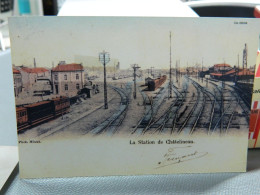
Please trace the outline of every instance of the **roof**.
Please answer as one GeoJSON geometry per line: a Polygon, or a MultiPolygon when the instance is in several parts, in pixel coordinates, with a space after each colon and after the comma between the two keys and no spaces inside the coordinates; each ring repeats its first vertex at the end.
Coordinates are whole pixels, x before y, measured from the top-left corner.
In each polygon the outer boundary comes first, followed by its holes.
{"type": "Polygon", "coordinates": [[[62,96],[58,97],[52,98],[53,101],[64,100],[68,100],[69,98],[65,96],[62,96]]]}
{"type": "Polygon", "coordinates": [[[26,110],[26,108],[22,107],[16,107],[16,112],[18,112],[26,110]]]}
{"type": "MultiPolygon", "coordinates": [[[[236,70],[234,69],[232,69],[224,73],[218,73],[220,72],[214,73],[210,73],[210,75],[215,76],[220,76],[218,77],[223,76],[234,74],[236,73],[236,70]]],[[[246,75],[250,75],[253,76],[254,74],[255,73],[247,69],[243,69],[245,70],[241,70],[238,72],[237,73],[238,76],[246,75]]]]}
{"type": "Polygon", "coordinates": [[[21,70],[28,73],[43,73],[48,71],[48,69],[44,68],[39,68],[41,67],[34,68],[22,67],[21,70]]]}
{"type": "Polygon", "coordinates": [[[40,102],[39,102],[31,104],[24,106],[27,108],[35,107],[46,104],[50,103],[50,101],[42,101],[40,102]]]}
{"type": "Polygon", "coordinates": [[[20,74],[20,71],[14,68],[13,69],[13,74],[20,74]]]}
{"type": "Polygon", "coordinates": [[[64,72],[79,71],[83,71],[84,69],[82,65],[83,64],[79,64],[74,63],[70,64],[61,64],[52,69],[52,71],[57,72],[64,72]]]}
{"type": "Polygon", "coordinates": [[[254,72],[247,69],[245,69],[240,71],[239,71],[237,75],[241,76],[244,75],[249,75],[254,76],[254,72]]]}
{"type": "Polygon", "coordinates": [[[234,69],[232,69],[226,72],[225,73],[224,75],[235,74],[236,72],[236,70],[234,69]]]}
{"type": "Polygon", "coordinates": [[[223,76],[223,74],[221,73],[210,73],[210,75],[215,76],[223,76]]]}
{"type": "Polygon", "coordinates": [[[215,64],[214,67],[232,67],[228,64],[215,64]]]}

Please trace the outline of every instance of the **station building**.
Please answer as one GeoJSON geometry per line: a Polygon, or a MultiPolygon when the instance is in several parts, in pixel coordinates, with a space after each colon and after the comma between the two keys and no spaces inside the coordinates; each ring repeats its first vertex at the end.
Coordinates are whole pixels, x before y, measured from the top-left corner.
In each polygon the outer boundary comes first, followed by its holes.
{"type": "Polygon", "coordinates": [[[53,94],[57,94],[66,96],[71,97],[75,96],[79,90],[83,88],[84,84],[84,69],[82,65],[82,64],[73,63],[71,64],[66,64],[65,61],[61,61],[57,66],[52,69],[51,73],[53,88],[53,94]]]}

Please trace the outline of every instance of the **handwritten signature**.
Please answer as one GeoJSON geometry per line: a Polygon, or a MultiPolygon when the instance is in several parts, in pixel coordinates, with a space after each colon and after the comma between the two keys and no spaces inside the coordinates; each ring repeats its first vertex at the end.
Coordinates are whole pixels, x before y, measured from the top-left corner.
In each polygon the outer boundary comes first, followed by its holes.
{"type": "Polygon", "coordinates": [[[190,151],[192,146],[185,146],[181,147],[173,147],[169,148],[167,152],[164,154],[163,159],[163,160],[158,162],[157,165],[156,169],[164,167],[175,164],[178,164],[183,162],[192,160],[204,157],[205,156],[209,153],[207,152],[200,152],[196,150],[192,150],[192,152],[188,152],[190,151]]]}

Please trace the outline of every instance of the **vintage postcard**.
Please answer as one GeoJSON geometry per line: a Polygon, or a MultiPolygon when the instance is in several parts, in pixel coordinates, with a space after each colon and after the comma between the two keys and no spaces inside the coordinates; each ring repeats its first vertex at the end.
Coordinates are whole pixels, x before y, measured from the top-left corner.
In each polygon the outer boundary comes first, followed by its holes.
{"type": "Polygon", "coordinates": [[[246,172],[250,107],[260,26],[260,21],[252,19],[195,18],[137,17],[14,17],[9,20],[12,51],[12,55],[19,149],[20,176],[24,178],[121,175],[224,172],[246,172]]]}

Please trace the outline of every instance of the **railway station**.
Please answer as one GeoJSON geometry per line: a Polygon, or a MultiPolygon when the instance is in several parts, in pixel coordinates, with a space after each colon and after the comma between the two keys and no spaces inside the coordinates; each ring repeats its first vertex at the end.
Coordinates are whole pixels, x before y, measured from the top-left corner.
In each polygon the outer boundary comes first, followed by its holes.
{"type": "Polygon", "coordinates": [[[148,68],[138,64],[130,64],[127,69],[120,68],[120,63],[114,61],[112,66],[108,66],[110,59],[110,54],[104,51],[99,54],[100,65],[95,68],[85,66],[81,63],[67,63],[63,60],[50,69],[38,67],[34,58],[34,68],[14,66],[13,71],[15,82],[15,89],[17,109],[17,118],[18,130],[21,137],[37,135],[39,137],[73,137],[101,135],[114,136],[155,135],[171,135],[175,137],[183,135],[212,135],[233,134],[249,127],[250,103],[251,99],[255,64],[247,65],[247,43],[243,49],[242,64],[231,65],[226,62],[211,64],[195,63],[189,66],[183,66],[180,60],[176,60],[174,67],[170,48],[170,64],[168,68],[150,67],[148,68]],[[25,69],[27,76],[23,73],[25,69]]]}

